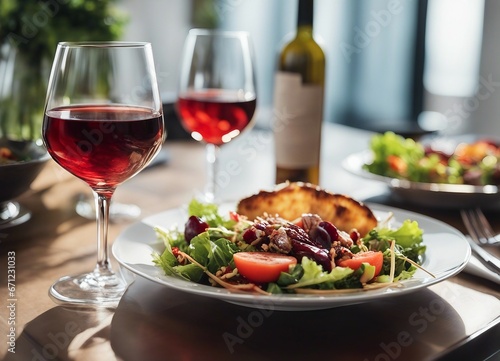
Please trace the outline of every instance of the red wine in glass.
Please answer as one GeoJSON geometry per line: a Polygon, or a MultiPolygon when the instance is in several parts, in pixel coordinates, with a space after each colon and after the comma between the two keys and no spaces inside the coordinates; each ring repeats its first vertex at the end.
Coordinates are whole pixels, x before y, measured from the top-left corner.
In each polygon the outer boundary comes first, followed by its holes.
{"type": "Polygon", "coordinates": [[[118,105],[85,105],[83,106],[71,106],[55,108],[47,112],[43,125],[43,132],[46,136],[45,142],[48,151],[55,161],[68,171],[89,184],[92,188],[113,189],[118,185],[136,174],[145,167],[161,148],[163,133],[163,120],[161,115],[152,113],[151,109],[118,105]]]}
{"type": "Polygon", "coordinates": [[[228,142],[233,138],[240,134],[243,129],[247,127],[252,119],[256,106],[256,97],[252,96],[245,98],[240,92],[215,89],[209,89],[207,90],[195,91],[189,92],[179,95],[178,102],[178,110],[185,128],[190,132],[194,139],[216,145],[221,145],[228,142]]]}

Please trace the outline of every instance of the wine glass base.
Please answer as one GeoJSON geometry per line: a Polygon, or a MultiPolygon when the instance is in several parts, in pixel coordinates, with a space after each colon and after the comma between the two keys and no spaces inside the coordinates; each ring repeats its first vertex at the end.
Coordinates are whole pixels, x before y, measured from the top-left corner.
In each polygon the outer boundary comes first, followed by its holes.
{"type": "Polygon", "coordinates": [[[61,305],[85,307],[114,308],[117,306],[120,299],[126,289],[127,285],[121,278],[113,273],[104,275],[94,272],[76,276],[66,276],[61,278],[52,285],[49,290],[49,296],[57,303],[61,305]]]}
{"type": "MultiPolygon", "coordinates": [[[[129,221],[137,219],[141,216],[141,209],[137,205],[112,202],[110,206],[110,222],[129,221]]],[[[75,208],[76,213],[82,217],[91,220],[95,220],[96,214],[94,201],[90,199],[83,194],[77,196],[75,208]]]]}
{"type": "Polygon", "coordinates": [[[31,212],[17,202],[6,201],[6,202],[0,203],[0,230],[12,227],[27,222],[31,217],[31,212]]]}

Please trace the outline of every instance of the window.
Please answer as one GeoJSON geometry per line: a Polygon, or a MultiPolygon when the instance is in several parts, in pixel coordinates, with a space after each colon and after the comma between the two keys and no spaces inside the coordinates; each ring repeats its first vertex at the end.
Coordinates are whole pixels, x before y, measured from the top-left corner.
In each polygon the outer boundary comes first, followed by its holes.
{"type": "MultiPolygon", "coordinates": [[[[372,0],[344,0],[340,1],[316,0],[314,24],[315,35],[325,51],[327,66],[325,97],[325,120],[365,127],[390,127],[394,122],[404,123],[415,118],[415,114],[421,111],[421,103],[414,104],[415,93],[421,90],[421,80],[414,78],[415,70],[423,60],[417,54],[421,45],[418,41],[420,3],[426,1],[372,0]]],[[[287,0],[239,0],[231,1],[227,0],[220,3],[227,7],[221,20],[221,28],[247,30],[252,34],[257,52],[259,95],[259,124],[266,125],[271,120],[273,74],[277,55],[282,39],[295,30],[297,3],[287,0]]]]}
{"type": "MultiPolygon", "coordinates": [[[[478,82],[484,0],[315,0],[315,36],[324,48],[327,60],[324,121],[336,122],[379,131],[389,129],[401,132],[421,131],[418,121],[430,103],[430,110],[440,111],[439,99],[434,96],[471,95],[478,82]]],[[[295,31],[297,0],[151,0],[143,1],[123,0],[123,5],[132,17],[125,38],[129,40],[145,40],[153,43],[160,85],[165,101],[170,102],[175,99],[181,51],[188,30],[201,21],[195,17],[204,13],[206,23],[228,30],[244,30],[250,32],[255,48],[257,72],[258,98],[257,126],[269,127],[272,117],[272,104],[274,73],[277,55],[283,40],[295,31]]]]}

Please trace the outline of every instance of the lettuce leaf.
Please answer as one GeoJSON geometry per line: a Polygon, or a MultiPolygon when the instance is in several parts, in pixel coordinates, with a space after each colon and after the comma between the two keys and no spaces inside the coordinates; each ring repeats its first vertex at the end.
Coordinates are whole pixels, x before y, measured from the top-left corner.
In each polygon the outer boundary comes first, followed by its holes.
{"type": "Polygon", "coordinates": [[[190,281],[198,282],[203,275],[203,270],[195,264],[180,265],[176,258],[172,253],[171,248],[166,248],[164,252],[161,255],[157,254],[153,254],[153,262],[163,270],[166,275],[172,276],[176,276],[184,279],[190,281]]]}
{"type": "Polygon", "coordinates": [[[390,242],[394,240],[399,249],[413,249],[411,248],[421,249],[422,253],[425,251],[425,246],[420,245],[423,241],[423,230],[419,227],[418,222],[410,220],[405,220],[400,227],[396,229],[386,228],[376,228],[372,230],[363,238],[363,242],[370,250],[383,252],[390,247],[390,242]]]}
{"type": "Polygon", "coordinates": [[[219,213],[218,205],[211,203],[202,203],[196,199],[192,199],[188,206],[188,212],[189,216],[195,215],[201,218],[206,221],[210,227],[218,228],[216,227],[223,227],[227,229],[231,229],[236,223],[235,221],[221,216],[219,213]]]}
{"type": "Polygon", "coordinates": [[[349,275],[354,272],[352,269],[345,267],[337,267],[333,268],[331,272],[324,272],[322,266],[313,261],[306,257],[302,257],[301,263],[304,273],[297,283],[287,287],[289,289],[309,286],[313,286],[328,282],[330,286],[326,288],[333,288],[333,283],[349,275]]]}
{"type": "Polygon", "coordinates": [[[224,238],[221,238],[212,243],[212,254],[208,263],[207,267],[210,272],[215,273],[219,269],[224,266],[229,266],[234,269],[235,267],[233,258],[233,254],[240,251],[237,246],[230,241],[224,238]]]}
{"type": "Polygon", "coordinates": [[[174,275],[176,275],[188,280],[195,282],[200,282],[204,275],[204,270],[198,266],[192,263],[188,263],[190,264],[183,265],[179,265],[174,267],[174,271],[175,271],[174,275]]]}
{"type": "Polygon", "coordinates": [[[390,239],[394,239],[398,245],[404,248],[410,248],[422,242],[423,240],[423,230],[419,227],[418,222],[409,220],[405,220],[401,226],[397,229],[392,229],[386,228],[378,229],[378,235],[383,238],[390,239]]]}
{"type": "Polygon", "coordinates": [[[408,177],[414,180],[419,180],[413,178],[420,178],[420,172],[418,168],[418,162],[425,155],[425,151],[422,145],[409,138],[405,138],[393,132],[388,131],[383,134],[378,134],[372,137],[370,145],[373,155],[373,160],[371,164],[364,165],[365,169],[372,173],[397,178],[408,177]],[[392,169],[388,161],[389,156],[395,156],[400,158],[407,166],[407,170],[408,174],[402,175],[392,169]]]}
{"type": "Polygon", "coordinates": [[[209,260],[212,256],[213,252],[209,234],[208,232],[203,232],[196,236],[191,239],[188,249],[188,254],[199,263],[204,266],[208,265],[209,260]]]}
{"type": "Polygon", "coordinates": [[[412,278],[417,269],[418,268],[412,265],[406,270],[403,270],[400,274],[395,277],[394,280],[395,281],[403,280],[412,278]]]}
{"type": "Polygon", "coordinates": [[[408,258],[417,263],[420,263],[420,256],[424,254],[426,247],[423,243],[423,231],[419,226],[417,221],[405,220],[400,227],[396,229],[384,228],[378,228],[371,231],[363,239],[364,244],[371,250],[376,251],[382,251],[384,254],[384,260],[381,275],[387,275],[390,271],[390,262],[391,256],[389,248],[392,241],[396,241],[396,248],[395,279],[403,279],[410,278],[412,274],[416,271],[416,268],[406,261],[404,257],[408,258]]]}
{"type": "Polygon", "coordinates": [[[153,228],[158,239],[162,240],[164,244],[167,248],[176,247],[185,252],[187,251],[188,244],[185,240],[184,233],[176,229],[167,229],[157,226],[153,228]]]}
{"type": "MultiPolygon", "coordinates": [[[[208,269],[210,272],[215,274],[222,266],[230,266],[234,267],[233,254],[239,251],[236,245],[224,238],[217,239],[216,241],[211,241],[211,236],[209,230],[194,237],[191,241],[185,252],[197,262],[208,269]]],[[[173,254],[171,245],[167,242],[165,250],[161,256],[154,256],[154,262],[164,270],[167,275],[178,276],[185,279],[196,282],[200,282],[204,275],[204,270],[195,264],[191,264],[181,265],[173,254]]],[[[161,232],[161,235],[168,238],[168,233],[161,232]]]]}

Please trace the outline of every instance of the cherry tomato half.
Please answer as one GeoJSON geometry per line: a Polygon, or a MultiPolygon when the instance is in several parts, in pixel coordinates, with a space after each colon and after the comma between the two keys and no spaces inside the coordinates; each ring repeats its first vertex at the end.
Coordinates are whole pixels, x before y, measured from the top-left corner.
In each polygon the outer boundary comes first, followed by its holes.
{"type": "Polygon", "coordinates": [[[348,267],[354,270],[356,270],[360,267],[362,263],[368,263],[375,267],[375,277],[379,274],[382,268],[383,262],[383,253],[379,251],[378,252],[372,251],[368,251],[366,252],[361,252],[354,254],[353,259],[346,259],[339,261],[338,265],[342,267],[348,267]]]}
{"type": "Polygon", "coordinates": [[[290,265],[294,265],[298,262],[295,257],[283,255],[275,253],[263,252],[238,252],[233,255],[234,261],[239,273],[250,281],[256,283],[267,283],[276,281],[279,277],[281,272],[288,272],[290,265]]]}

